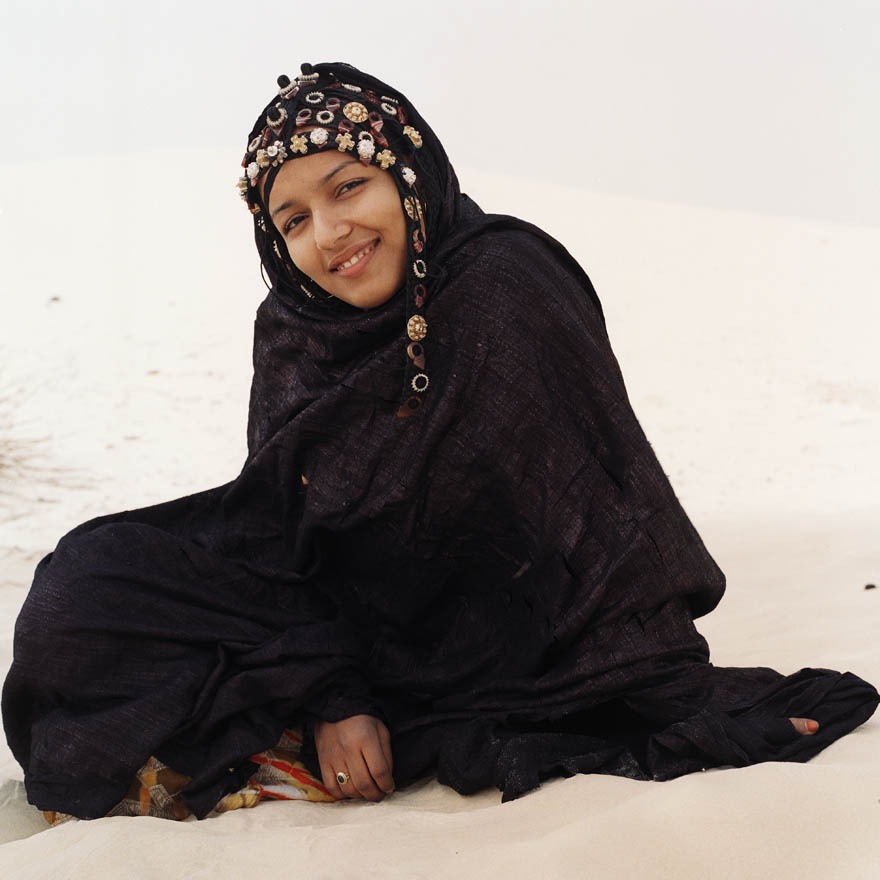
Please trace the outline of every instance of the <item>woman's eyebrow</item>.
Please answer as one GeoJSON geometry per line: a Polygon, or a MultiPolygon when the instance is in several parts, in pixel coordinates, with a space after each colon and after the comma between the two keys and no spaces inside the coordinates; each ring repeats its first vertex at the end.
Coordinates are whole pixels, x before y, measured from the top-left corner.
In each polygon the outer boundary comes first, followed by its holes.
{"type": "Polygon", "coordinates": [[[321,178],[320,183],[323,184],[327,183],[331,178],[346,167],[360,160],[358,160],[353,157],[347,157],[346,159],[321,178]]]}
{"type": "MultiPolygon", "coordinates": [[[[318,186],[323,186],[328,182],[338,173],[350,165],[358,161],[353,157],[348,157],[340,163],[318,180],[318,186]]],[[[285,201],[270,213],[273,218],[286,209],[297,200],[294,197],[285,201]]]]}

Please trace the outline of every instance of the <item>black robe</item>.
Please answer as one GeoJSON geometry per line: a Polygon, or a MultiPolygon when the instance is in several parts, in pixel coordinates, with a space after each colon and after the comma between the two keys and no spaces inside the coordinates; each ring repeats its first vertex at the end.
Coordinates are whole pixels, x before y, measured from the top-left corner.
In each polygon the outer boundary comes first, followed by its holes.
{"type": "Polygon", "coordinates": [[[248,756],[273,745],[286,726],[371,712],[390,727],[397,786],[430,772],[465,794],[493,784],[514,798],[552,775],[601,772],[664,780],[705,767],[807,759],[869,717],[879,701],[875,689],[851,674],[809,669],[788,677],[764,668],[715,668],[692,619],[716,607],[725,581],[679,504],[630,407],[595,294],[587,277],[560,245],[536,229],[512,218],[490,217],[466,202],[431,262],[437,274],[425,315],[430,325],[431,394],[418,416],[398,418],[404,362],[404,305],[400,296],[368,312],[323,310],[271,291],[257,314],[248,457],[241,474],[229,484],[169,503],[94,520],[72,531],[43,562],[16,626],[14,660],[2,694],[9,745],[25,770],[29,798],[36,806],[86,817],[102,816],[123,797],[135,772],[151,754],[192,778],[185,800],[200,817],[249,777],[248,756]],[[822,725],[815,736],[797,736],[787,716],[815,717],[822,725]]]}

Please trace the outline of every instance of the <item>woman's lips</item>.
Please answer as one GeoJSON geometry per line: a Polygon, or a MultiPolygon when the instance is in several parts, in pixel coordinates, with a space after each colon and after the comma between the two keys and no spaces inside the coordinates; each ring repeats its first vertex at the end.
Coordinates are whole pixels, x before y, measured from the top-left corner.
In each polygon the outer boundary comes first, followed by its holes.
{"type": "Polygon", "coordinates": [[[364,271],[375,253],[379,245],[379,240],[377,239],[361,247],[357,251],[334,267],[332,270],[337,275],[348,278],[355,277],[364,271]]]}

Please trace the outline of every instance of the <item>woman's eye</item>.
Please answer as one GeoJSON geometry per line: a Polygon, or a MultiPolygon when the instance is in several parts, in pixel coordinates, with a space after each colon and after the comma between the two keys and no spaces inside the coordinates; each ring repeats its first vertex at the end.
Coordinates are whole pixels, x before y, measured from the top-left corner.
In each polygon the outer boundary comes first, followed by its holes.
{"type": "Polygon", "coordinates": [[[356,179],[343,183],[339,188],[338,195],[343,195],[361,186],[366,181],[363,179],[356,179]]]}
{"type": "Polygon", "coordinates": [[[302,222],[306,219],[304,215],[295,215],[287,220],[284,225],[284,233],[287,233],[291,231],[302,222]]]}

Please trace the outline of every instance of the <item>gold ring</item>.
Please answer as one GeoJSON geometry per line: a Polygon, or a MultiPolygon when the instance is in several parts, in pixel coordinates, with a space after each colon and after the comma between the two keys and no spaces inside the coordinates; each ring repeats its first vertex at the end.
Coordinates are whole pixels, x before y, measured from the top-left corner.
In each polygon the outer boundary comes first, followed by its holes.
{"type": "Polygon", "coordinates": [[[339,785],[342,786],[348,783],[350,779],[350,777],[348,773],[344,771],[338,771],[336,774],[336,779],[339,785]]]}

